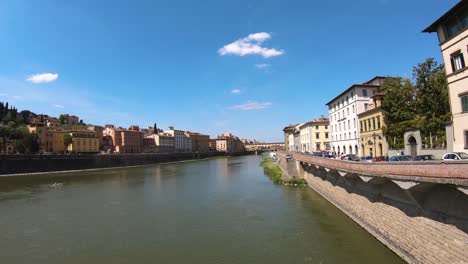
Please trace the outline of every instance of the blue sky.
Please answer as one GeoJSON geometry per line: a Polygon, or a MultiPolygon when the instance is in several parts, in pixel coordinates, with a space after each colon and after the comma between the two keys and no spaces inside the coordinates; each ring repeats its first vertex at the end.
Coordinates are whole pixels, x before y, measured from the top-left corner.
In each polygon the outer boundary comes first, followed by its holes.
{"type": "Polygon", "coordinates": [[[442,61],[436,35],[420,32],[459,1],[453,0],[441,1],[429,0],[372,0],[338,1],[277,0],[237,1],[206,0],[200,1],[176,0],[134,0],[130,1],[106,0],[1,0],[0,8],[0,101],[8,101],[18,108],[57,116],[61,113],[78,114],[86,123],[148,126],[155,122],[162,128],[172,125],[180,129],[203,132],[213,136],[229,131],[241,137],[266,141],[282,141],[282,128],[291,123],[306,121],[327,113],[325,103],[354,83],[361,83],[377,75],[411,76],[412,67],[430,57],[442,61]]]}

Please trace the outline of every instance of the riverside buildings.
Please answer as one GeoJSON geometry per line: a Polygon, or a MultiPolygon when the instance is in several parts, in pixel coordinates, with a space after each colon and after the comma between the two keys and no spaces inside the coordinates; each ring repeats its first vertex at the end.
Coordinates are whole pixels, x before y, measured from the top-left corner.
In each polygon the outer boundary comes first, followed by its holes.
{"type": "Polygon", "coordinates": [[[174,144],[175,152],[191,152],[192,150],[192,142],[191,138],[185,135],[185,131],[179,130],[175,130],[173,126],[171,126],[163,133],[168,134],[174,137],[174,144]]]}
{"type": "Polygon", "coordinates": [[[298,126],[300,138],[300,150],[303,152],[321,152],[330,150],[330,137],[329,122],[328,118],[321,117],[302,124],[298,126]]]}
{"type": "Polygon", "coordinates": [[[445,67],[448,84],[449,95],[453,126],[453,151],[462,152],[468,150],[468,69],[467,65],[468,53],[468,1],[461,1],[423,31],[428,33],[435,32],[437,33],[440,46],[445,67]]]}
{"type": "Polygon", "coordinates": [[[141,153],[143,150],[143,138],[142,134],[137,126],[133,126],[129,129],[120,128],[116,128],[112,125],[107,125],[103,132],[104,137],[108,136],[112,139],[112,143],[113,149],[116,153],[141,153]]]}
{"type": "Polygon", "coordinates": [[[331,150],[338,155],[345,154],[351,154],[362,155],[359,145],[359,131],[358,114],[369,110],[369,106],[372,102],[371,96],[377,94],[385,78],[378,76],[362,84],[354,84],[339,95],[326,104],[329,110],[329,116],[331,136],[331,150]]]}
{"type": "Polygon", "coordinates": [[[385,126],[384,121],[384,116],[381,107],[384,94],[380,92],[372,96],[373,104],[369,105],[369,110],[358,114],[359,120],[360,134],[359,132],[360,143],[359,141],[362,156],[370,156],[374,157],[379,156],[387,156],[388,145],[383,134],[382,126],[385,126]]]}

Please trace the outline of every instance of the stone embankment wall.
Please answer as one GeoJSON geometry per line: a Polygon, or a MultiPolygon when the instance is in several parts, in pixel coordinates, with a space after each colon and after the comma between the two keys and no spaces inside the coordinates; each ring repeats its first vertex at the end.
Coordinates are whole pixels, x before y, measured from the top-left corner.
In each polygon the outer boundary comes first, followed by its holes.
{"type": "MultiPolygon", "coordinates": [[[[60,171],[92,169],[133,166],[146,165],[166,162],[170,162],[221,156],[225,156],[225,153],[160,153],[156,154],[147,154],[107,155],[0,155],[0,175],[5,175],[31,173],[60,171]]],[[[241,155],[250,153],[236,153],[228,155],[241,155]]]]}
{"type": "Polygon", "coordinates": [[[298,172],[298,164],[292,159],[286,159],[286,153],[281,152],[277,152],[278,162],[278,164],[283,173],[283,176],[284,180],[298,179],[301,178],[298,172]]]}
{"type": "MultiPolygon", "coordinates": [[[[295,161],[301,167],[297,172],[308,181],[310,187],[316,191],[409,263],[452,263],[457,264],[468,263],[468,196],[452,184],[429,183],[423,183],[415,189],[403,189],[387,178],[374,178],[369,183],[350,173],[343,176],[336,170],[325,170],[325,168],[302,162],[295,161]]],[[[348,169],[355,171],[356,167],[348,169]]],[[[399,171],[403,170],[400,166],[399,171]]]]}

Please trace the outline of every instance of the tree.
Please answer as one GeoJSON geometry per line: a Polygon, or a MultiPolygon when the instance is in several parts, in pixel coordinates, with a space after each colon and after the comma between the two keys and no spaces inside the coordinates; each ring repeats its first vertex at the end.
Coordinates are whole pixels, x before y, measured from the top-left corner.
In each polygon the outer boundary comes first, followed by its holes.
{"type": "Polygon", "coordinates": [[[383,111],[386,126],[383,129],[384,134],[391,148],[402,148],[404,143],[403,136],[407,128],[414,127],[416,118],[415,99],[415,93],[414,88],[410,80],[406,78],[396,77],[387,77],[380,89],[386,94],[382,103],[382,113],[383,111]]]}
{"type": "Polygon", "coordinates": [[[72,144],[73,140],[73,136],[69,134],[64,134],[63,136],[63,140],[66,151],[67,150],[69,145],[72,144]]]}
{"type": "Polygon", "coordinates": [[[413,68],[413,78],[415,82],[416,99],[416,103],[418,114],[427,119],[430,119],[436,117],[442,117],[448,121],[450,114],[450,110],[448,94],[448,86],[443,65],[439,65],[433,58],[429,58],[425,62],[418,64],[418,66],[413,68]]]}
{"type": "Polygon", "coordinates": [[[67,117],[68,119],[67,115],[63,114],[60,114],[59,117],[60,122],[62,125],[66,123],[67,121],[67,117]]]}

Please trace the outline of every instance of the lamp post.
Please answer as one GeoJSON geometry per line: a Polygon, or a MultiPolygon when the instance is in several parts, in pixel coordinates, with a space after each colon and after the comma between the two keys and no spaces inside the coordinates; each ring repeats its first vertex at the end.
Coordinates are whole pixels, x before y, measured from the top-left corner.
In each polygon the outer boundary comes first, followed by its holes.
{"type": "Polygon", "coordinates": [[[374,150],[374,159],[376,156],[375,152],[376,152],[375,140],[377,136],[375,133],[375,131],[372,136],[373,138],[373,142],[374,148],[373,146],[374,150]]]}

